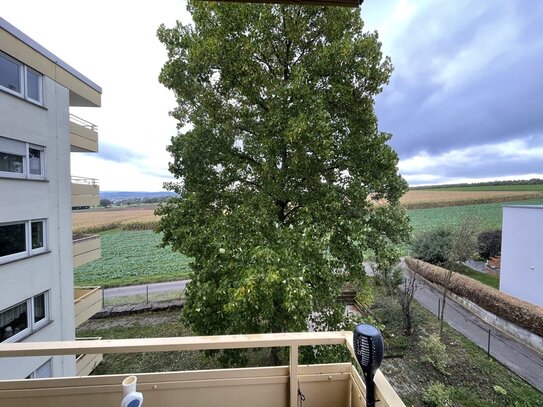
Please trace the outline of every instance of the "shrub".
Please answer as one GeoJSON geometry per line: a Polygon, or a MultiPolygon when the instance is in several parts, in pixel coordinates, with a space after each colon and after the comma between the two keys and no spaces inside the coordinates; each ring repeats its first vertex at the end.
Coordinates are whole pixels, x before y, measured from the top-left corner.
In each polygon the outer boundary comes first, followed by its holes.
{"type": "Polygon", "coordinates": [[[380,286],[385,287],[389,293],[393,293],[399,285],[403,283],[404,279],[403,271],[401,267],[397,266],[392,268],[378,269],[378,268],[374,270],[375,283],[380,286]]]}
{"type": "Polygon", "coordinates": [[[449,375],[449,372],[447,370],[450,361],[445,344],[441,342],[439,335],[435,334],[432,334],[421,341],[421,350],[422,352],[421,361],[430,363],[437,370],[444,375],[449,375]]]}
{"type": "Polygon", "coordinates": [[[432,382],[425,390],[422,395],[422,400],[424,404],[430,407],[452,407],[452,402],[450,392],[450,390],[446,388],[446,386],[441,383],[432,382]]]}
{"type": "Polygon", "coordinates": [[[481,232],[478,236],[478,250],[479,254],[482,258],[487,259],[499,255],[501,252],[501,248],[502,230],[495,230],[493,231],[487,231],[481,232]]]}
{"type": "MultiPolygon", "coordinates": [[[[450,291],[459,296],[471,301],[492,313],[532,332],[539,336],[543,336],[543,307],[538,306],[516,298],[506,294],[466,276],[453,272],[449,284],[450,291]]],[[[406,256],[405,263],[412,269],[418,267],[417,271],[419,275],[432,282],[438,284],[443,284],[446,279],[447,270],[406,256]]]]}
{"type": "Polygon", "coordinates": [[[415,237],[411,246],[411,251],[413,256],[434,264],[443,264],[447,261],[452,248],[453,240],[453,230],[446,227],[440,227],[438,228],[422,232],[415,237]]]}

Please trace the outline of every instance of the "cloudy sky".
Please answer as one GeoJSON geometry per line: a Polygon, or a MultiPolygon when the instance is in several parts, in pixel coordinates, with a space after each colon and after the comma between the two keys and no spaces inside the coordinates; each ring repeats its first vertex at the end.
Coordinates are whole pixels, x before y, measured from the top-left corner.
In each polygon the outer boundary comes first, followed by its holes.
{"type": "MultiPolygon", "coordinates": [[[[391,144],[400,155],[400,171],[411,185],[487,180],[543,177],[543,23],[543,1],[532,0],[365,0],[361,10],[367,29],[379,31],[385,54],[391,56],[395,69],[389,85],[375,103],[381,130],[393,133],[391,144]]],[[[175,103],[173,95],[159,84],[157,78],[166,57],[164,49],[154,35],[160,22],[172,27],[176,20],[190,22],[185,0],[157,0],[153,1],[117,0],[72,1],[64,0],[26,0],[24,13],[16,2],[3,2],[1,16],[104,88],[101,108],[72,109],[73,113],[99,125],[100,150],[98,154],[72,154],[72,175],[100,178],[101,190],[157,191],[170,178],[167,168],[169,157],[164,148],[176,131],[176,122],[167,115],[175,103]]]]}

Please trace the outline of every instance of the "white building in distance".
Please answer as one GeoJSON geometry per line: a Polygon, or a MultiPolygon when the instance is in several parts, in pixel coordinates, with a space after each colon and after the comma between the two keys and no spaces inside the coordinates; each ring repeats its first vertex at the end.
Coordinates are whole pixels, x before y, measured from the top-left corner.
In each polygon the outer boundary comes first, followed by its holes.
{"type": "Polygon", "coordinates": [[[503,207],[502,247],[501,256],[500,291],[539,306],[543,307],[543,205],[516,205],[503,207]]]}

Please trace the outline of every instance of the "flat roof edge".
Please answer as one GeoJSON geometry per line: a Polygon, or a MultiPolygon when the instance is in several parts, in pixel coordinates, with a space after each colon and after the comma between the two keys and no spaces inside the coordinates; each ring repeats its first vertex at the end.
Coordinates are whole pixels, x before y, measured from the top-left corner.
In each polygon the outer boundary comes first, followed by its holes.
{"type": "Polygon", "coordinates": [[[76,70],[54,54],[25,34],[20,30],[1,17],[0,18],[0,27],[45,57],[64,69],[71,74],[99,93],[102,94],[102,88],[87,77],[76,70]]]}

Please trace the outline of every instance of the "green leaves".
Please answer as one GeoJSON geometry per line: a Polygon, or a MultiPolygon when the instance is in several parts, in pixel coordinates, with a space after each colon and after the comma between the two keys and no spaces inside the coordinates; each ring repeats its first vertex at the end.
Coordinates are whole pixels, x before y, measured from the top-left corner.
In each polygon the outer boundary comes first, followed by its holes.
{"type": "Polygon", "coordinates": [[[376,34],[363,33],[359,11],[340,8],[228,4],[193,1],[189,3],[194,26],[159,27],[158,36],[169,52],[159,80],[176,94],[178,105],[172,113],[183,129],[168,148],[172,156],[170,171],[180,181],[167,185],[182,195],[160,207],[163,243],[193,258],[193,281],[188,288],[184,314],[198,333],[280,332],[306,329],[308,316],[329,309],[335,316],[328,321],[341,320],[341,310],[335,306],[335,299],[345,281],[361,277],[364,253],[375,252],[378,262],[388,263],[397,258],[396,245],[405,241],[409,233],[405,213],[398,208],[398,199],[406,190],[406,182],[396,173],[397,156],[386,143],[391,136],[378,131],[372,98],[388,80],[391,72],[390,61],[382,56],[376,34]],[[389,203],[381,207],[375,204],[373,196],[389,203]]]}

